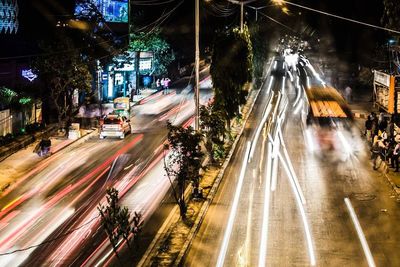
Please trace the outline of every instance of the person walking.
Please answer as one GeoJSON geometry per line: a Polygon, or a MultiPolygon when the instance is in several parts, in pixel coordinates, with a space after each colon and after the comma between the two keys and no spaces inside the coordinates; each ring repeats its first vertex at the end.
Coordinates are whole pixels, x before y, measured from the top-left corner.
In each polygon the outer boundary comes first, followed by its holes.
{"type": "Polygon", "coordinates": [[[365,135],[368,143],[371,144],[372,139],[372,135],[373,121],[369,115],[367,119],[365,122],[365,135]]]}
{"type": "Polygon", "coordinates": [[[164,85],[166,90],[166,94],[170,93],[169,92],[169,88],[171,80],[167,77],[166,77],[164,81],[164,85]]]}
{"type": "Polygon", "coordinates": [[[163,94],[165,94],[165,78],[163,77],[160,82],[161,86],[162,91],[163,89],[163,94]]]}
{"type": "Polygon", "coordinates": [[[347,86],[345,89],[345,98],[348,103],[350,103],[352,99],[352,90],[350,86],[347,86]]]}
{"type": "Polygon", "coordinates": [[[376,170],[378,169],[377,165],[378,159],[379,159],[383,160],[382,156],[385,155],[386,151],[385,151],[387,147],[386,146],[382,140],[382,137],[378,136],[372,147],[371,151],[372,153],[371,157],[373,161],[373,169],[376,170]]]}
{"type": "Polygon", "coordinates": [[[392,158],[391,163],[392,168],[395,168],[395,172],[399,172],[399,164],[400,148],[400,143],[397,143],[394,149],[392,158]]]}
{"type": "Polygon", "coordinates": [[[160,81],[160,80],[159,77],[156,81],[156,88],[158,92],[160,89],[160,84],[161,86],[160,81]]]}
{"type": "Polygon", "coordinates": [[[388,125],[387,121],[383,112],[381,112],[379,116],[378,123],[378,129],[381,131],[386,130],[386,129],[388,125]]]}

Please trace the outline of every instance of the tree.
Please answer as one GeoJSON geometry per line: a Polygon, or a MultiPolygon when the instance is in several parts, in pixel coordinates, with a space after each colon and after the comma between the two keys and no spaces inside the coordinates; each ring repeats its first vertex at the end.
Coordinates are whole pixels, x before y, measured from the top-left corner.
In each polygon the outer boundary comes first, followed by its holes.
{"type": "Polygon", "coordinates": [[[396,30],[400,29],[400,16],[399,18],[400,10],[400,6],[397,0],[383,0],[384,12],[381,19],[381,22],[385,27],[396,30]]]}
{"type": "Polygon", "coordinates": [[[118,190],[114,188],[108,188],[106,191],[107,195],[106,196],[107,205],[99,204],[98,209],[100,214],[102,226],[107,235],[112,246],[114,252],[118,259],[119,258],[117,250],[117,246],[119,239],[121,236],[121,232],[116,230],[119,224],[118,218],[120,217],[121,209],[118,204],[119,199],[118,194],[118,190]]]}
{"type": "Polygon", "coordinates": [[[82,59],[79,53],[73,46],[70,40],[66,39],[62,39],[51,45],[46,46],[45,50],[49,52],[49,54],[37,58],[34,64],[34,67],[39,74],[41,79],[46,85],[49,91],[49,94],[57,112],[57,118],[60,129],[65,121],[67,129],[74,114],[79,108],[79,106],[74,106],[74,93],[85,93],[88,97],[91,92],[91,84],[93,79],[87,64],[82,59]]]}
{"type": "Polygon", "coordinates": [[[164,156],[164,168],[171,183],[173,190],[174,197],[180,209],[180,214],[183,219],[186,217],[186,212],[187,208],[184,194],[187,182],[191,182],[193,187],[193,194],[195,195],[199,193],[199,186],[201,163],[203,155],[200,145],[202,136],[191,127],[186,129],[180,126],[174,126],[169,122],[167,123],[168,133],[168,139],[169,145],[166,145],[166,149],[171,149],[171,153],[169,155],[167,160],[164,156]],[[177,188],[174,187],[173,182],[175,179],[177,183],[177,188]]]}
{"type": "Polygon", "coordinates": [[[237,28],[229,32],[219,35],[214,43],[210,72],[212,77],[215,94],[215,104],[219,110],[223,111],[228,129],[230,129],[230,122],[235,116],[239,115],[239,109],[240,105],[244,104],[246,99],[247,93],[243,88],[246,83],[252,81],[252,59],[253,61],[252,47],[248,28],[245,25],[243,32],[242,32],[237,28]]]}
{"type": "MultiPolygon", "coordinates": [[[[160,30],[156,28],[156,30],[146,33],[142,32],[136,33],[131,34],[131,40],[128,51],[135,52],[135,70],[139,70],[139,62],[140,52],[153,52],[153,73],[151,74],[158,76],[166,74],[168,66],[175,60],[175,56],[166,40],[161,37],[160,30]]],[[[139,72],[137,72],[137,89],[139,80],[138,78],[139,72]]]]}
{"type": "Polygon", "coordinates": [[[253,24],[250,28],[251,38],[253,50],[253,75],[256,81],[256,85],[257,87],[261,85],[262,80],[265,67],[265,63],[268,57],[269,48],[266,40],[264,32],[262,30],[263,28],[258,24],[253,24]]]}
{"type": "Polygon", "coordinates": [[[207,106],[200,106],[200,128],[203,135],[205,139],[204,144],[209,156],[212,163],[215,163],[215,157],[216,152],[223,151],[225,128],[225,124],[223,118],[224,115],[222,111],[217,109],[214,104],[211,104],[207,106]]]}

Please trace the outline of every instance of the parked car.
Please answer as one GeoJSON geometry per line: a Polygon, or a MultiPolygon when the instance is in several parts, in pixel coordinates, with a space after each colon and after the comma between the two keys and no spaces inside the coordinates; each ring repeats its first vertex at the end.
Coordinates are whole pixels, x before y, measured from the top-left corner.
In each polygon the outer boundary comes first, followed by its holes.
{"type": "Polygon", "coordinates": [[[124,116],[109,114],[111,115],[107,115],[102,121],[101,124],[100,135],[100,139],[102,139],[106,137],[118,137],[122,139],[124,138],[126,134],[131,133],[131,129],[130,120],[124,116]]]}

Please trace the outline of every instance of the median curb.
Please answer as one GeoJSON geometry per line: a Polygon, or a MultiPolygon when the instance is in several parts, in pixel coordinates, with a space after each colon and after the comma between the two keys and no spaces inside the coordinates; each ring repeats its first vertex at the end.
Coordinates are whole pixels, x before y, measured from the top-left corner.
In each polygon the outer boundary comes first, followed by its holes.
{"type": "Polygon", "coordinates": [[[51,154],[51,156],[56,154],[60,152],[60,151],[64,151],[69,148],[71,149],[75,146],[81,144],[85,142],[92,137],[98,134],[98,130],[97,128],[93,128],[90,133],[88,133],[82,137],[77,139],[61,148],[55,152],[51,154]]]}

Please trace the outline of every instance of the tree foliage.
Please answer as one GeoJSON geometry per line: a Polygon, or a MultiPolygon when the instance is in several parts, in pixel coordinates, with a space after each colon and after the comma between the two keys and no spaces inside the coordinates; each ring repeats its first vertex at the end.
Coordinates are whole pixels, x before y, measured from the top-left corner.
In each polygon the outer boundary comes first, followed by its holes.
{"type": "Polygon", "coordinates": [[[200,106],[200,128],[205,140],[204,142],[205,146],[210,158],[210,159],[213,164],[218,156],[219,152],[223,151],[224,139],[225,131],[226,133],[225,127],[225,123],[223,119],[224,113],[220,110],[216,109],[214,103],[207,106],[200,106]]]}
{"type": "Polygon", "coordinates": [[[58,40],[55,44],[45,46],[44,49],[50,53],[35,60],[34,67],[39,74],[41,79],[46,85],[53,103],[57,111],[57,116],[60,127],[63,121],[69,123],[73,115],[78,109],[80,107],[74,107],[73,102],[74,94],[76,90],[80,93],[85,93],[88,97],[91,92],[91,84],[93,79],[87,64],[83,61],[81,56],[68,39],[58,40]],[[68,50],[68,54],[64,52],[68,50]]]}
{"type": "Polygon", "coordinates": [[[398,30],[400,29],[400,15],[399,17],[400,11],[400,6],[398,0],[383,0],[384,11],[381,19],[381,23],[386,27],[391,29],[398,30]]]}
{"type": "Polygon", "coordinates": [[[175,60],[175,56],[166,40],[162,38],[159,30],[155,30],[148,33],[140,32],[131,34],[131,42],[129,47],[129,51],[140,52],[153,52],[153,63],[154,69],[153,74],[158,75],[162,75],[167,73],[167,69],[170,64],[175,60]]]}
{"type": "Polygon", "coordinates": [[[107,205],[99,204],[98,208],[101,218],[102,227],[106,233],[113,248],[113,250],[118,258],[117,245],[122,232],[116,230],[118,223],[118,219],[121,209],[118,203],[119,199],[118,194],[118,190],[114,188],[108,188],[106,192],[107,193],[106,197],[107,205]]]}
{"type": "Polygon", "coordinates": [[[252,81],[252,68],[253,54],[249,31],[246,25],[242,33],[238,28],[237,28],[229,32],[221,34],[217,37],[214,43],[211,66],[210,71],[212,78],[215,91],[215,103],[218,108],[225,113],[224,115],[229,128],[230,120],[239,114],[239,109],[240,105],[244,104],[247,93],[243,88],[246,83],[252,81]]]}
{"type": "Polygon", "coordinates": [[[118,257],[117,250],[117,245],[120,238],[123,238],[126,242],[130,250],[131,244],[129,240],[130,235],[133,234],[133,239],[134,245],[137,245],[138,236],[140,235],[143,225],[143,219],[141,213],[134,212],[134,216],[131,222],[131,213],[126,206],[120,208],[119,201],[119,193],[117,189],[113,188],[108,188],[106,192],[107,193],[106,198],[107,204],[105,205],[99,204],[98,208],[100,215],[103,228],[107,235],[115,253],[118,257]]]}
{"type": "Polygon", "coordinates": [[[253,75],[256,80],[256,82],[257,88],[261,84],[264,71],[265,67],[265,63],[268,57],[269,48],[265,36],[262,31],[262,29],[259,24],[253,24],[250,28],[251,37],[253,49],[253,75]]]}
{"type": "Polygon", "coordinates": [[[174,126],[169,122],[167,123],[168,133],[168,138],[169,146],[167,145],[166,149],[172,149],[167,159],[164,156],[164,168],[172,185],[175,199],[180,209],[181,218],[185,218],[187,210],[184,193],[188,182],[191,182],[195,192],[198,192],[199,186],[201,163],[203,155],[201,151],[200,143],[202,138],[201,134],[197,132],[191,127],[185,128],[181,126],[174,126]],[[173,182],[175,180],[177,184],[176,188],[174,187],[173,182]]]}

